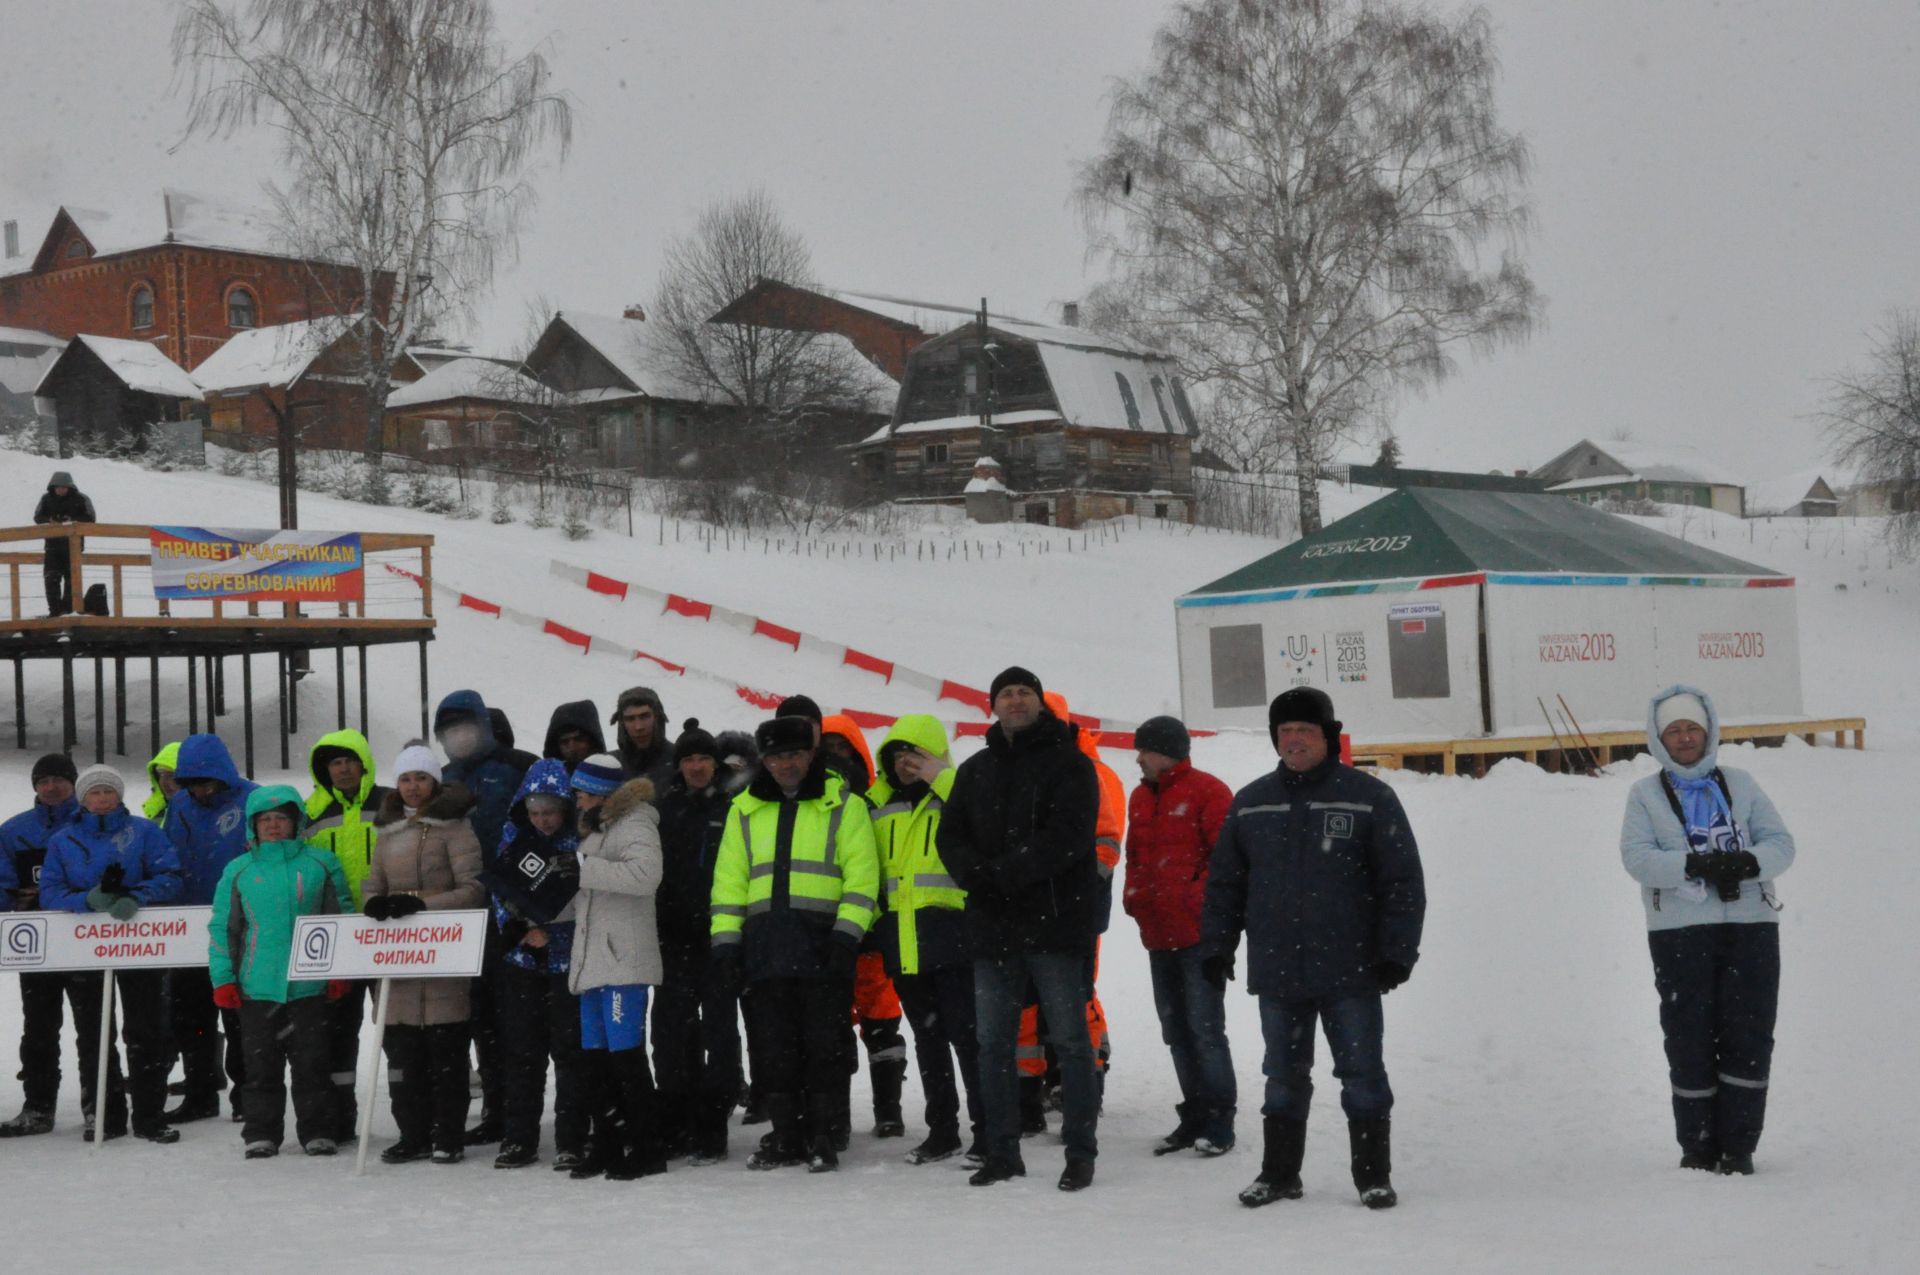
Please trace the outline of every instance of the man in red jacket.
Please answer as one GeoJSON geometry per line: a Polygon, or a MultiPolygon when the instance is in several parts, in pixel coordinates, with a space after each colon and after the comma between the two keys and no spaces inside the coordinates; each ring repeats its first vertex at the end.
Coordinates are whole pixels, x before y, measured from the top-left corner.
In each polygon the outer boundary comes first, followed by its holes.
{"type": "Polygon", "coordinates": [[[1122,907],[1137,921],[1149,957],[1153,990],[1164,1041],[1170,1050],[1181,1094],[1178,1126],[1153,1149],[1157,1156],[1191,1147],[1206,1157],[1222,1154],[1233,1148],[1236,1082],[1225,1026],[1224,993],[1203,975],[1200,931],[1209,857],[1232,800],[1232,791],[1217,778],[1191,766],[1189,733],[1180,720],[1164,715],[1142,723],[1134,735],[1143,782],[1131,796],[1122,907]]]}

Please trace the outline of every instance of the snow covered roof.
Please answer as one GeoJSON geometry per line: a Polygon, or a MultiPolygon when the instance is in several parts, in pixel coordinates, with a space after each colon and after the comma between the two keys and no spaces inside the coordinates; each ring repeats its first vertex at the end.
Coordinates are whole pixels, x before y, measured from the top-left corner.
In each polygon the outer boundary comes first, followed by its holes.
{"type": "Polygon", "coordinates": [[[519,371],[481,357],[465,357],[447,363],[429,372],[418,380],[393,391],[386,400],[388,409],[416,408],[462,400],[474,400],[503,403],[535,403],[551,397],[553,391],[519,371]]]}
{"type": "Polygon", "coordinates": [[[16,395],[30,395],[66,344],[62,338],[34,330],[0,326],[0,390],[16,395]]]}
{"type": "MultiPolygon", "coordinates": [[[[917,329],[931,336],[942,334],[976,321],[978,314],[976,307],[911,299],[862,290],[831,287],[823,285],[797,285],[789,285],[838,300],[848,305],[917,329]]],[[[989,321],[1035,326],[1025,319],[989,312],[989,321]]]]}
{"type": "Polygon", "coordinates": [[[236,334],[194,370],[193,377],[208,393],[228,394],[260,388],[288,388],[305,374],[312,363],[355,325],[361,317],[357,316],[331,316],[252,329],[236,334]]]}
{"type": "Polygon", "coordinates": [[[1176,367],[1168,358],[1040,341],[1038,348],[1062,416],[1071,424],[1093,428],[1119,429],[1184,436],[1198,431],[1181,412],[1175,390],[1176,367]]]}
{"type": "MultiPolygon", "coordinates": [[[[196,400],[204,397],[201,388],[189,374],[172,361],[156,346],[140,341],[81,334],[69,344],[83,346],[96,356],[116,378],[132,390],[161,396],[196,400]]],[[[35,389],[35,394],[46,394],[46,383],[62,359],[55,359],[35,389]]]]}
{"type": "MultiPolygon", "coordinates": [[[[96,257],[175,243],[278,256],[289,255],[289,249],[268,212],[213,197],[169,188],[162,190],[159,201],[144,201],[130,208],[107,210],[71,204],[62,205],[47,228],[49,236],[63,212],[86,239],[96,257]]],[[[32,262],[22,258],[22,270],[31,268],[32,262]]]]}
{"type": "Polygon", "coordinates": [[[645,320],[567,310],[554,313],[554,322],[563,323],[604,358],[634,390],[652,397],[694,402],[722,402],[722,397],[680,380],[653,342],[652,332],[645,320]]]}
{"type": "Polygon", "coordinates": [[[1610,485],[1631,480],[1741,487],[1743,480],[1691,446],[1673,443],[1656,445],[1610,440],[1602,444],[1584,439],[1532,472],[1559,489],[1610,485]],[[1576,473],[1573,468],[1576,458],[1584,452],[1592,459],[1612,461],[1615,468],[1609,470],[1594,464],[1580,465],[1576,473]]]}
{"type": "MultiPolygon", "coordinates": [[[[895,426],[884,426],[862,440],[859,446],[883,441],[891,435],[957,431],[980,428],[980,421],[977,413],[936,419],[903,422],[895,426]]],[[[996,413],[992,417],[993,426],[1000,427],[1056,422],[1062,419],[1060,413],[1050,410],[1035,409],[996,413]]]]}
{"type": "Polygon", "coordinates": [[[1795,472],[1749,485],[1746,489],[1746,511],[1749,516],[1780,513],[1794,508],[1807,499],[1832,500],[1837,493],[1838,476],[1829,481],[1829,469],[1815,468],[1795,472]],[[1816,493],[1815,486],[1826,482],[1825,493],[1816,493]]]}
{"type": "Polygon", "coordinates": [[[1003,481],[997,478],[989,477],[974,477],[968,481],[963,490],[966,494],[996,492],[1005,492],[1009,490],[1003,481]]]}

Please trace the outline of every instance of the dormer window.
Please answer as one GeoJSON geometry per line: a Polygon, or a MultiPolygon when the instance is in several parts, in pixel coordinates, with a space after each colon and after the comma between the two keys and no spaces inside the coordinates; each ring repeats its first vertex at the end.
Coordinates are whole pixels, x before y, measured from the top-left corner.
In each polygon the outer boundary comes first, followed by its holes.
{"type": "Polygon", "coordinates": [[[257,326],[257,305],[253,295],[246,287],[236,287],[229,294],[227,303],[228,321],[229,326],[235,329],[250,329],[257,326]]]}
{"type": "Polygon", "coordinates": [[[88,248],[86,242],[78,236],[68,242],[64,255],[69,259],[83,258],[88,254],[88,248]]]}
{"type": "Polygon", "coordinates": [[[130,300],[131,326],[136,329],[150,328],[154,323],[154,292],[147,284],[140,284],[134,288],[130,300]]]}

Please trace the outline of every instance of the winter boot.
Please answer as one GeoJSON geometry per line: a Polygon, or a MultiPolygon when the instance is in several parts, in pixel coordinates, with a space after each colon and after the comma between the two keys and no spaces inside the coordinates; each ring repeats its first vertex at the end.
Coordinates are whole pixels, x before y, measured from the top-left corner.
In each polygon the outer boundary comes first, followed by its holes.
{"type": "Polygon", "coordinates": [[[694,1104],[690,1122],[691,1148],[687,1161],[689,1165],[697,1167],[720,1162],[728,1158],[728,1121],[735,1103],[734,1094],[730,1093],[708,1093],[701,1095],[694,1104]]]}
{"type": "Polygon", "coordinates": [[[463,1138],[465,1146],[470,1147],[494,1144],[501,1141],[503,1134],[503,1126],[501,1120],[494,1112],[483,1109],[477,1123],[465,1131],[463,1138]]]}
{"type": "Polygon", "coordinates": [[[1197,1113],[1196,1135],[1192,1148],[1203,1157],[1212,1157],[1222,1155],[1232,1150],[1235,1144],[1234,1123],[1235,1109],[1231,1107],[1221,1108],[1202,1108],[1197,1113]]]}
{"type": "Polygon", "coordinates": [[[907,1063],[904,1058],[872,1061],[870,1068],[875,1123],[874,1136],[880,1138],[904,1137],[905,1131],[902,1109],[902,1092],[907,1063]]]}
{"type": "Polygon", "coordinates": [[[609,1156],[608,1180],[626,1181],[664,1173],[667,1167],[660,1143],[658,1101],[645,1048],[641,1047],[612,1054],[610,1065],[617,1078],[627,1140],[625,1156],[609,1156]]]}
{"type": "Polygon", "coordinates": [[[1020,1124],[1022,1138],[1047,1132],[1048,1126],[1044,1102],[1045,1092],[1044,1078],[1023,1076],[1020,1080],[1020,1124]]]}
{"type": "Polygon", "coordinates": [[[219,1091],[205,1094],[189,1094],[176,1106],[167,1110],[164,1115],[165,1123],[175,1125],[219,1117],[223,1111],[219,1091]]]}
{"type": "Polygon", "coordinates": [[[1255,1181],[1239,1193],[1239,1201],[1248,1208],[1259,1207],[1284,1199],[1299,1199],[1303,1193],[1300,1170],[1304,1157],[1306,1122],[1275,1116],[1265,1116],[1263,1122],[1264,1145],[1261,1171],[1255,1181]]]}
{"type": "Polygon", "coordinates": [[[1718,1172],[1723,1175],[1736,1176],[1751,1176],[1754,1172],[1753,1156],[1749,1153],[1729,1153],[1722,1154],[1718,1166],[1718,1172]]]}
{"type": "Polygon", "coordinates": [[[24,1108],[15,1117],[0,1124],[0,1138],[10,1138],[41,1135],[51,1133],[56,1125],[53,1112],[24,1108]]]}
{"type": "Polygon", "coordinates": [[[1178,1121],[1175,1129],[1152,1147],[1153,1155],[1161,1156],[1183,1150],[1193,1145],[1198,1131],[1193,1104],[1183,1102],[1175,1105],[1178,1121]]]}
{"type": "Polygon", "coordinates": [[[839,1140],[839,1130],[835,1123],[847,1111],[837,1094],[810,1096],[808,1115],[809,1137],[807,1151],[808,1172],[817,1173],[832,1172],[838,1168],[837,1152],[845,1147],[839,1140]]]}
{"type": "Polygon", "coordinates": [[[968,1179],[971,1186],[987,1186],[1010,1180],[1016,1177],[1024,1177],[1026,1172],[1022,1158],[1017,1153],[1010,1157],[1002,1157],[989,1154],[978,1169],[968,1179]]]}
{"type": "Polygon", "coordinates": [[[1683,1153],[1679,1166],[1684,1169],[1714,1172],[1719,1170],[1721,1158],[1717,1151],[1709,1150],[1691,1150],[1683,1153]]]}
{"type": "Polygon", "coordinates": [[[918,1165],[947,1159],[961,1151],[962,1144],[955,1128],[930,1132],[923,1142],[907,1152],[904,1158],[908,1164],[918,1165]]]}
{"type": "Polygon", "coordinates": [[[1368,1208],[1377,1210],[1391,1208],[1397,1203],[1397,1196],[1391,1184],[1390,1119],[1386,1117],[1349,1120],[1352,1175],[1361,1200],[1368,1208]]]}
{"type": "Polygon", "coordinates": [[[1086,1158],[1070,1157],[1066,1160],[1064,1170],[1057,1183],[1058,1189],[1064,1192],[1076,1192],[1091,1186],[1094,1175],[1094,1161],[1086,1158]]]}
{"type": "Polygon", "coordinates": [[[773,1130],[747,1162],[747,1168],[755,1170],[770,1170],[805,1163],[807,1158],[798,1096],[789,1094],[763,1094],[763,1101],[768,1117],[773,1124],[773,1130]]]}

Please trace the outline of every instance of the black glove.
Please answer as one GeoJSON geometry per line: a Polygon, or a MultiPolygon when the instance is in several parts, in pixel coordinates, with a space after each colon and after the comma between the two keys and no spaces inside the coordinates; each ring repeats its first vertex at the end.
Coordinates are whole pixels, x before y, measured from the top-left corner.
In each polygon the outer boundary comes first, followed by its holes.
{"type": "Polygon", "coordinates": [[[1715,856],[1721,861],[1720,866],[1721,879],[1737,882],[1760,877],[1760,868],[1757,859],[1749,850],[1736,850],[1715,856]]]}
{"type": "Polygon", "coordinates": [[[384,895],[370,895],[363,901],[362,913],[369,918],[381,921],[388,919],[392,914],[389,904],[392,896],[384,895]]]}
{"type": "Polygon", "coordinates": [[[709,973],[714,989],[720,996],[737,998],[745,988],[744,970],[740,954],[735,946],[716,950],[710,960],[709,973]]]}
{"type": "Polygon", "coordinates": [[[857,944],[845,942],[835,938],[829,940],[825,962],[827,975],[850,983],[855,979],[859,952],[857,944]]]}
{"type": "Polygon", "coordinates": [[[1203,978],[1218,991],[1224,992],[1226,982],[1235,978],[1235,957],[1231,954],[1214,954],[1203,958],[1201,969],[1203,978]]]}
{"type": "Polygon", "coordinates": [[[1374,973],[1382,994],[1388,993],[1405,983],[1410,978],[1411,968],[1403,964],[1392,961],[1382,961],[1375,964],[1374,973]]]}
{"type": "Polygon", "coordinates": [[[396,893],[386,896],[386,909],[388,917],[396,919],[412,915],[424,909],[425,903],[419,896],[405,893],[396,893]]]}
{"type": "Polygon", "coordinates": [[[112,863],[104,870],[98,884],[99,889],[109,894],[125,893],[125,873],[124,866],[118,863],[112,863]]]}
{"type": "Polygon", "coordinates": [[[532,927],[527,921],[518,917],[509,917],[500,924],[500,931],[504,945],[508,948],[518,947],[532,927]]]}
{"type": "Polygon", "coordinates": [[[1717,868],[1713,861],[1715,856],[1708,853],[1693,851],[1686,854],[1684,874],[1686,878],[1691,880],[1712,881],[1717,879],[1717,868]]]}

